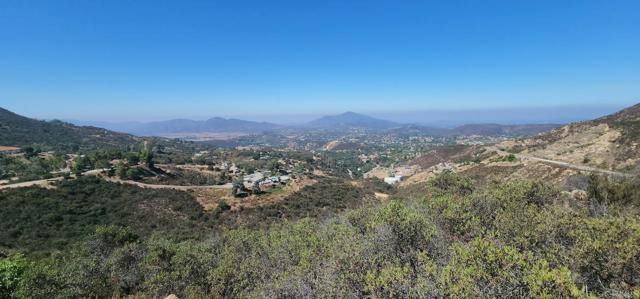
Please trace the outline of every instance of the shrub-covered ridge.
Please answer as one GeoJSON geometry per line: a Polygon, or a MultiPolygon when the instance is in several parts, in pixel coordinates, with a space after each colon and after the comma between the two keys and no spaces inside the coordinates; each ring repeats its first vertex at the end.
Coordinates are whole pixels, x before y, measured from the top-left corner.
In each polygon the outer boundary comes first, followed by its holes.
{"type": "Polygon", "coordinates": [[[327,219],[307,218],[292,222],[284,221],[262,229],[238,228],[216,234],[204,241],[180,241],[160,235],[143,239],[125,227],[103,226],[71,251],[53,255],[44,259],[26,261],[14,254],[2,260],[4,264],[13,264],[14,282],[1,290],[10,296],[22,298],[53,297],[159,297],[173,293],[182,298],[237,297],[316,297],[493,298],[512,297],[555,298],[612,297],[632,298],[640,295],[640,221],[637,202],[602,200],[619,185],[615,182],[601,183],[590,191],[590,200],[577,201],[550,186],[534,182],[490,183],[483,187],[474,186],[470,181],[451,173],[446,173],[428,182],[424,192],[409,199],[399,199],[349,210],[327,219]]]}

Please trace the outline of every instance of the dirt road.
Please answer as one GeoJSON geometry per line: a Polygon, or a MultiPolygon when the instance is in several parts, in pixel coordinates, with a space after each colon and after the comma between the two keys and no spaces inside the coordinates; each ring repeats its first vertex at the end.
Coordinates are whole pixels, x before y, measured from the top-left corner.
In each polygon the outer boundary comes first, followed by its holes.
{"type": "Polygon", "coordinates": [[[513,154],[517,158],[523,161],[535,161],[549,164],[572,169],[583,171],[604,174],[613,176],[626,177],[634,177],[634,175],[626,173],[593,167],[584,165],[580,165],[566,162],[542,158],[537,157],[524,154],[520,154],[512,153],[507,152],[494,147],[489,147],[488,149],[496,151],[499,155],[508,155],[513,154]]]}
{"type": "MultiPolygon", "coordinates": [[[[166,185],[147,184],[128,180],[122,180],[117,178],[103,177],[106,181],[125,184],[135,185],[142,188],[159,189],[169,189],[185,191],[192,190],[221,189],[232,189],[232,184],[230,183],[223,185],[194,186],[166,185]]],[[[36,186],[40,186],[45,187],[49,186],[49,183],[57,181],[61,181],[64,177],[57,177],[57,178],[37,180],[5,185],[0,185],[0,189],[18,188],[36,186]]],[[[84,176],[93,175],[99,175],[109,169],[97,169],[95,170],[91,170],[83,173],[84,176]]]]}
{"type": "Polygon", "coordinates": [[[232,184],[230,183],[223,185],[217,185],[195,186],[168,185],[149,184],[128,180],[121,180],[121,179],[105,177],[104,179],[110,182],[126,184],[135,185],[142,188],[159,189],[171,189],[184,191],[193,190],[219,189],[232,189],[232,184]]]}
{"type": "Polygon", "coordinates": [[[17,188],[28,187],[35,186],[48,187],[50,182],[60,181],[64,178],[62,177],[56,177],[56,178],[37,180],[24,182],[5,185],[0,185],[0,190],[4,189],[17,188]]]}

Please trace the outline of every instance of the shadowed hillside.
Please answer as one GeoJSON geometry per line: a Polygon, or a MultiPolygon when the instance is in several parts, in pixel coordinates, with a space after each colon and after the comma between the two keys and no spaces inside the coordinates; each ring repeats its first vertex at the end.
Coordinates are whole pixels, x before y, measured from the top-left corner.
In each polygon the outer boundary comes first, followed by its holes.
{"type": "Polygon", "coordinates": [[[28,146],[40,148],[46,150],[74,151],[81,149],[92,149],[108,147],[121,147],[136,143],[138,139],[128,134],[118,133],[103,129],[94,127],[82,127],[59,121],[45,121],[37,120],[18,115],[5,109],[0,108],[0,145],[24,147],[28,146]]]}
{"type": "Polygon", "coordinates": [[[148,236],[155,232],[184,239],[202,236],[207,229],[211,227],[211,215],[206,214],[194,198],[183,192],[168,190],[161,191],[111,183],[92,177],[71,181],[65,181],[53,190],[39,188],[17,189],[0,192],[0,203],[3,208],[0,212],[0,251],[7,248],[18,249],[26,252],[45,253],[63,249],[67,246],[84,238],[95,230],[97,225],[111,225],[128,226],[136,233],[142,236],[148,236]]]}

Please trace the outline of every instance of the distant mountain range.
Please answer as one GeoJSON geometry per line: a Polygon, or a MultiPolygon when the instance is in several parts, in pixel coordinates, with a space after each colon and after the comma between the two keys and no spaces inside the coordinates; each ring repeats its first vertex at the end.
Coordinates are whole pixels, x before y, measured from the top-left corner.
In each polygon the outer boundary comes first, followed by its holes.
{"type": "Polygon", "coordinates": [[[469,124],[465,125],[459,126],[451,130],[451,133],[455,135],[469,135],[492,136],[529,136],[538,134],[562,126],[559,124],[536,124],[514,125],[488,124],[469,124]]]}
{"type": "Polygon", "coordinates": [[[70,121],[79,125],[91,125],[103,127],[111,130],[128,133],[140,136],[166,136],[180,134],[219,133],[247,133],[252,134],[275,131],[283,129],[308,130],[348,131],[353,129],[377,132],[387,131],[400,134],[449,135],[473,135],[496,136],[502,135],[513,136],[528,136],[537,134],[561,126],[556,124],[511,125],[491,124],[472,124],[460,126],[452,129],[430,127],[416,124],[403,124],[352,112],[346,112],[341,114],[326,116],[313,120],[305,124],[294,126],[288,126],[265,122],[258,122],[235,119],[228,119],[217,117],[202,121],[183,119],[178,119],[145,123],[136,122],[118,123],[110,123],[70,121]]]}
{"type": "Polygon", "coordinates": [[[314,128],[329,129],[336,130],[358,128],[372,130],[385,130],[401,126],[400,124],[393,122],[372,117],[365,115],[352,112],[347,112],[337,115],[325,116],[307,123],[307,127],[314,128]]]}
{"type": "Polygon", "coordinates": [[[70,120],[70,122],[80,125],[94,125],[117,131],[124,132],[141,136],[159,136],[179,134],[214,133],[260,133],[282,129],[309,129],[340,130],[359,129],[374,130],[378,131],[401,126],[400,124],[385,120],[378,119],[365,115],[359,114],[352,112],[347,112],[342,114],[330,116],[325,116],[302,125],[292,126],[279,125],[274,123],[249,121],[237,119],[216,117],[202,121],[183,119],[177,119],[144,123],[138,122],[113,123],[101,122],[79,121],[70,120]]]}
{"type": "Polygon", "coordinates": [[[215,117],[204,121],[200,121],[185,119],[178,119],[145,123],[131,123],[125,126],[120,125],[119,130],[136,135],[161,135],[181,133],[227,133],[231,132],[236,133],[258,133],[272,130],[282,127],[272,123],[248,121],[236,119],[228,119],[215,117]]]}

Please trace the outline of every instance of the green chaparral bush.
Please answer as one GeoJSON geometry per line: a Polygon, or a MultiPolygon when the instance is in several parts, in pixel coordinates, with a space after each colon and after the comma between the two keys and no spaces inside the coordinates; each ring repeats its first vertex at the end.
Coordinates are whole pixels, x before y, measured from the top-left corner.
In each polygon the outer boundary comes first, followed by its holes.
{"type": "Polygon", "coordinates": [[[127,226],[144,236],[157,232],[183,239],[200,237],[206,234],[213,223],[212,215],[205,213],[195,199],[186,193],[170,190],[143,189],[128,185],[110,183],[94,177],[84,177],[79,179],[61,182],[56,189],[30,188],[3,190],[0,194],[0,248],[8,248],[44,255],[56,250],[64,250],[93,232],[97,226],[106,225],[127,226]]]}
{"type": "Polygon", "coordinates": [[[587,188],[587,191],[590,198],[600,203],[615,204],[620,204],[630,206],[640,207],[640,182],[640,178],[626,179],[617,181],[610,178],[595,175],[591,175],[589,178],[589,184],[587,188]]]}
{"type": "Polygon", "coordinates": [[[25,270],[28,266],[27,261],[22,254],[15,254],[0,259],[0,298],[8,298],[12,297],[14,293],[17,289],[23,278],[25,270]]]}
{"type": "Polygon", "coordinates": [[[63,156],[59,155],[55,155],[45,158],[34,156],[28,157],[27,155],[23,156],[13,156],[2,154],[0,154],[0,180],[11,179],[15,177],[20,179],[17,181],[27,181],[53,177],[54,176],[51,172],[58,171],[66,167],[66,164],[63,156]]]}
{"type": "MultiPolygon", "coordinates": [[[[0,264],[19,262],[18,270],[0,270],[1,278],[12,277],[10,287],[2,286],[5,297],[28,298],[75,297],[90,298],[119,297],[156,298],[174,294],[181,298],[452,298],[576,298],[599,297],[631,298],[640,295],[640,218],[631,200],[599,201],[605,213],[592,213],[592,202],[599,199],[577,201],[546,184],[525,181],[493,182],[478,186],[468,179],[453,173],[445,173],[426,183],[424,195],[410,199],[398,198],[388,201],[349,207],[338,213],[323,217],[282,219],[267,226],[249,226],[212,231],[203,239],[185,238],[159,231],[152,233],[120,226],[97,226],[96,231],[66,251],[54,252],[45,257],[25,255],[5,257],[0,264]]],[[[296,207],[306,212],[310,207],[306,204],[290,202],[279,206],[291,215],[300,214],[296,207]]],[[[610,181],[606,191],[630,190],[626,183],[610,181]]],[[[323,202],[315,194],[312,200],[323,202]]]]}
{"type": "Polygon", "coordinates": [[[630,291],[640,285],[640,220],[638,216],[630,217],[620,217],[606,216],[601,218],[581,219],[576,229],[570,232],[571,236],[575,239],[575,244],[571,249],[570,255],[576,270],[580,275],[580,282],[588,286],[595,291],[626,290],[630,291]]]}
{"type": "Polygon", "coordinates": [[[536,259],[528,252],[522,252],[513,247],[502,245],[494,240],[482,238],[476,238],[469,244],[455,244],[451,247],[453,254],[450,262],[443,268],[438,281],[439,290],[444,297],[467,298],[476,298],[480,297],[489,298],[516,297],[578,298],[587,296],[576,285],[572,280],[569,270],[565,268],[550,269],[546,261],[536,259]]]}

